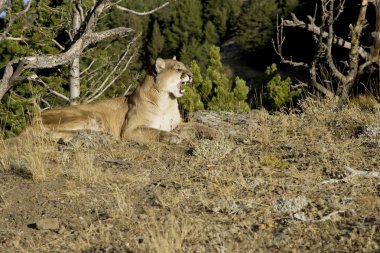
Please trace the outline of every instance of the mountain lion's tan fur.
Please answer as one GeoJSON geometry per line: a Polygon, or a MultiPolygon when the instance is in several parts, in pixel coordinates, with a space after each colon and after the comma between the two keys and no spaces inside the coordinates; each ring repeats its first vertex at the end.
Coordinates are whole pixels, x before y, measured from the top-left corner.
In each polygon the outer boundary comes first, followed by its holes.
{"type": "MultiPolygon", "coordinates": [[[[154,139],[172,143],[178,143],[181,138],[179,135],[169,132],[181,124],[181,119],[177,99],[183,95],[185,84],[191,81],[191,74],[184,64],[174,59],[165,59],[158,58],[152,70],[146,77],[144,81],[130,96],[113,98],[92,103],[44,111],[31,127],[29,127],[23,134],[27,134],[28,130],[36,129],[37,124],[41,126],[42,130],[55,139],[69,139],[81,130],[89,130],[102,132],[110,134],[119,139],[148,140],[154,139]]],[[[208,137],[215,135],[216,131],[199,124],[194,124],[195,128],[194,130],[208,137]]],[[[189,129],[188,126],[183,129],[189,129]]]]}

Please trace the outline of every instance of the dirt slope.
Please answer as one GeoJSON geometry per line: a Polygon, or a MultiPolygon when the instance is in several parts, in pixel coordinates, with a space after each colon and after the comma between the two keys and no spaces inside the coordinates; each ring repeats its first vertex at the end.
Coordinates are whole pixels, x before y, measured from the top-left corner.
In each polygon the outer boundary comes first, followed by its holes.
{"type": "Polygon", "coordinates": [[[147,144],[119,142],[102,135],[84,134],[70,144],[56,144],[36,138],[25,141],[24,145],[11,148],[0,147],[0,252],[380,252],[380,112],[378,105],[353,105],[341,111],[333,110],[330,102],[305,101],[301,112],[269,114],[265,111],[253,111],[249,114],[238,114],[199,112],[192,119],[217,128],[224,133],[225,138],[218,140],[188,140],[178,145],[170,145],[154,142],[147,144]]]}

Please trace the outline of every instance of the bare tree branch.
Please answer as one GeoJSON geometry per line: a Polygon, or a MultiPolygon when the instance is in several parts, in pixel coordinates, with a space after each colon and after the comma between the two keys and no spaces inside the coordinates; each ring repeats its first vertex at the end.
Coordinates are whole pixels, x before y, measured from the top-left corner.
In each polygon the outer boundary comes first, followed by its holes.
{"type": "MultiPolygon", "coordinates": [[[[324,39],[328,37],[328,33],[324,31],[325,32],[322,32],[320,27],[314,24],[308,24],[303,21],[298,20],[294,13],[290,14],[292,15],[293,20],[284,20],[284,26],[289,27],[296,27],[303,28],[317,35],[322,35],[324,39]]],[[[333,43],[347,49],[351,49],[351,43],[335,35],[334,35],[333,39],[333,43]]],[[[360,56],[364,59],[367,59],[368,55],[368,54],[363,48],[359,48],[359,52],[360,56]]],[[[311,19],[311,16],[307,18],[311,19]]]]}
{"type": "Polygon", "coordinates": [[[75,11],[79,13],[80,21],[80,22],[84,22],[85,18],[83,9],[81,4],[81,0],[78,0],[75,5],[76,10],[75,11]]]}
{"type": "Polygon", "coordinates": [[[323,222],[326,221],[330,220],[335,216],[339,214],[344,214],[348,212],[353,213],[355,213],[353,209],[348,209],[350,210],[346,210],[334,211],[329,214],[324,216],[319,219],[313,219],[306,217],[306,216],[303,212],[294,214],[293,217],[298,220],[306,222],[315,223],[323,222]]]}
{"type": "Polygon", "coordinates": [[[283,26],[284,22],[282,18],[281,21],[281,23],[279,25],[278,18],[277,16],[277,30],[276,43],[273,38],[272,40],[272,44],[274,48],[275,52],[280,58],[282,63],[285,63],[291,65],[295,67],[303,67],[307,68],[309,67],[308,64],[307,64],[303,62],[295,62],[291,59],[292,60],[287,60],[284,56],[282,51],[283,45],[285,41],[285,37],[283,35],[283,26]]]}
{"type": "Polygon", "coordinates": [[[63,53],[55,55],[41,55],[35,56],[25,57],[18,59],[13,60],[7,64],[2,78],[0,82],[0,100],[9,89],[12,85],[15,77],[18,77],[22,70],[29,69],[36,69],[51,68],[72,62],[88,45],[101,41],[109,37],[114,36],[123,36],[133,31],[131,28],[121,27],[95,33],[90,32],[84,35],[80,38],[73,44],[69,50],[63,53]]]}
{"type": "Polygon", "coordinates": [[[113,76],[116,71],[120,69],[122,63],[125,59],[129,53],[131,47],[141,35],[141,32],[140,34],[133,38],[129,43],[126,50],[125,51],[122,55],[121,57],[107,77],[103,80],[102,84],[94,91],[92,95],[89,96],[86,100],[86,102],[91,102],[95,100],[105,92],[108,88],[112,86],[115,81],[120,77],[122,73],[124,73],[134,56],[134,54],[131,55],[131,56],[119,73],[116,77],[114,77],[112,81],[108,80],[113,76]]]}
{"type": "Polygon", "coordinates": [[[87,68],[82,71],[81,71],[80,75],[82,76],[84,74],[90,69],[91,69],[92,65],[95,63],[97,59],[93,59],[87,68]]]}
{"type": "Polygon", "coordinates": [[[326,50],[326,59],[327,63],[329,66],[333,75],[340,80],[344,80],[345,76],[344,75],[337,67],[334,62],[334,58],[332,54],[333,41],[335,36],[333,25],[334,25],[334,6],[335,2],[334,0],[330,0],[329,3],[330,3],[327,11],[327,6],[326,0],[322,0],[323,11],[322,12],[323,19],[326,19],[327,21],[328,32],[326,50]]]}
{"type": "Polygon", "coordinates": [[[349,182],[353,177],[357,176],[361,176],[367,178],[380,178],[380,174],[379,172],[371,171],[363,171],[354,169],[348,166],[345,167],[347,168],[345,168],[349,174],[345,177],[341,179],[333,179],[325,180],[319,183],[321,185],[327,184],[331,184],[343,182],[349,182]]]}
{"type": "MultiPolygon", "coordinates": [[[[327,89],[317,81],[316,69],[316,65],[321,55],[321,53],[317,53],[312,62],[310,66],[307,63],[303,62],[295,62],[292,58],[289,60],[285,58],[282,51],[283,45],[285,41],[285,38],[283,34],[284,22],[286,21],[282,20],[280,24],[278,24],[278,19],[277,21],[277,30],[276,43],[273,39],[272,42],[275,52],[280,58],[282,63],[288,64],[295,67],[303,67],[310,70],[309,71],[312,82],[312,86],[327,97],[333,97],[334,95],[331,91],[327,89]]],[[[319,44],[323,42],[322,41],[323,37],[321,36],[320,35],[319,44]]],[[[293,17],[298,20],[295,16],[293,17]]]]}
{"type": "MultiPolygon", "coordinates": [[[[380,65],[380,5],[379,7],[380,0],[376,0],[370,1],[376,4],[376,31],[372,33],[374,40],[370,53],[364,50],[360,41],[366,17],[368,2],[369,0],[361,0],[358,16],[354,25],[350,25],[351,37],[349,42],[337,36],[334,30],[335,23],[344,10],[346,0],[320,0],[321,5],[320,18],[321,23],[318,27],[315,23],[316,18],[308,17],[309,23],[301,21],[292,13],[292,20],[283,20],[282,25],[288,27],[298,27],[312,32],[314,38],[317,43],[317,51],[313,58],[312,62],[308,64],[310,76],[313,86],[318,90],[325,94],[332,94],[325,87],[318,82],[318,78],[323,78],[323,74],[319,68],[325,64],[328,66],[328,74],[332,77],[331,81],[334,81],[335,87],[337,87],[336,93],[340,99],[339,103],[339,107],[345,104],[349,99],[349,94],[354,83],[360,75],[362,75],[366,69],[377,64],[376,68],[378,69],[380,65]],[[332,53],[334,44],[347,49],[349,60],[346,62],[338,62],[335,57],[337,57],[332,53]]],[[[277,39],[277,46],[274,51],[279,55],[283,62],[293,65],[291,61],[284,60],[281,51],[283,40],[277,39]]],[[[278,32],[282,37],[282,31],[278,32]]]]}
{"type": "Polygon", "coordinates": [[[52,39],[53,43],[57,45],[61,50],[65,50],[65,49],[59,42],[54,39],[52,39]]]}
{"type": "Polygon", "coordinates": [[[42,109],[40,107],[40,110],[41,112],[51,108],[51,106],[49,102],[42,98],[40,98],[40,101],[46,105],[47,106],[42,109]]]}
{"type": "Polygon", "coordinates": [[[354,82],[354,81],[358,74],[359,62],[360,40],[363,28],[363,23],[364,23],[368,5],[368,0],[362,0],[358,18],[355,27],[351,27],[351,45],[352,47],[349,54],[349,70],[346,76],[341,80],[345,83],[338,88],[338,94],[341,98],[340,104],[345,103],[349,100],[349,93],[354,82]]]}
{"type": "Polygon", "coordinates": [[[149,11],[144,12],[140,12],[130,9],[124,7],[119,5],[116,5],[117,8],[123,11],[129,12],[136,15],[140,16],[149,15],[167,6],[170,2],[169,1],[165,3],[160,6],[149,11]]]}
{"type": "MultiPolygon", "coordinates": [[[[123,97],[124,96],[128,95],[129,92],[132,86],[133,85],[129,85],[125,92],[123,93],[123,97]]],[[[140,73],[137,73],[134,79],[137,80],[139,79],[140,75],[140,73]]]]}
{"type": "Polygon", "coordinates": [[[52,94],[68,102],[71,100],[66,96],[54,90],[40,78],[39,77],[35,77],[37,78],[34,80],[36,80],[40,83],[52,94]]]}
{"type": "MultiPolygon", "coordinates": [[[[311,62],[309,71],[311,79],[312,84],[316,89],[327,97],[330,98],[334,97],[334,93],[330,90],[328,89],[318,81],[317,72],[317,68],[321,68],[320,60],[323,58],[326,50],[326,46],[324,42],[324,38],[323,34],[325,34],[325,32],[321,30],[320,34],[314,34],[317,45],[318,49],[316,54],[314,56],[312,62],[311,62]]],[[[321,22],[321,27],[323,28],[326,26],[327,18],[326,16],[322,15],[321,22]]],[[[315,26],[316,12],[315,13],[313,17],[314,18],[308,17],[309,21],[312,26],[315,26]]]]}
{"type": "Polygon", "coordinates": [[[106,86],[101,90],[98,93],[98,94],[89,100],[87,101],[90,102],[91,102],[95,100],[100,96],[113,85],[116,80],[120,77],[122,73],[124,73],[129,66],[131,62],[135,55],[134,53],[128,60],[125,65],[123,69],[120,72],[113,80],[109,82],[107,86],[106,86]]]}
{"type": "MultiPolygon", "coordinates": [[[[70,84],[70,105],[75,105],[79,103],[80,91],[80,55],[76,56],[78,57],[75,57],[71,64],[70,69],[70,78],[69,76],[70,84]]],[[[83,15],[83,11],[80,0],[76,0],[75,7],[73,11],[72,26],[72,33],[74,38],[76,34],[77,34],[79,30],[84,19],[84,17],[80,17],[83,15]]]]}

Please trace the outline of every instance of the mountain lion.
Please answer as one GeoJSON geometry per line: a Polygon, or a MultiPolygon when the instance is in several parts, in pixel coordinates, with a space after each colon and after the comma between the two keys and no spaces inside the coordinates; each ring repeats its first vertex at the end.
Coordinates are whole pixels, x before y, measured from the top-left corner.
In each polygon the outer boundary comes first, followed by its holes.
{"type": "Polygon", "coordinates": [[[157,140],[170,143],[180,143],[183,136],[212,138],[216,137],[219,133],[215,130],[201,124],[195,123],[181,123],[181,119],[177,99],[183,96],[185,89],[185,85],[192,81],[192,74],[184,64],[174,59],[164,59],[158,58],[142,84],[138,86],[131,95],[99,101],[92,103],[61,108],[48,110],[44,111],[34,122],[31,127],[27,128],[23,133],[24,134],[38,126],[51,137],[55,139],[69,140],[81,130],[97,131],[113,135],[117,139],[123,139],[141,141],[157,140]],[[180,134],[170,132],[176,128],[180,134]]]}

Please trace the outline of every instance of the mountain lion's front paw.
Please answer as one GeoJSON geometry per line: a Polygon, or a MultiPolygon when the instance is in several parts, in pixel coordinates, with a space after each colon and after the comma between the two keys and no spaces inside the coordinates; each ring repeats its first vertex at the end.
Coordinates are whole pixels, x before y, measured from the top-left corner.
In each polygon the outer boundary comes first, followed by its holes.
{"type": "Polygon", "coordinates": [[[160,141],[165,143],[172,144],[180,144],[182,141],[181,137],[178,135],[174,133],[164,132],[166,133],[162,133],[160,137],[160,141]]]}

